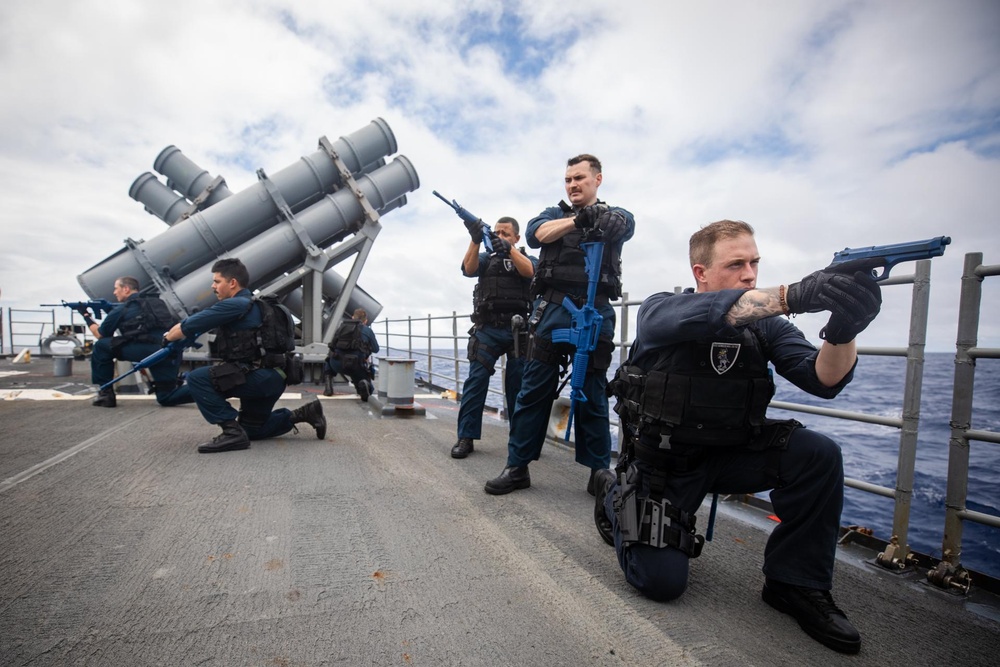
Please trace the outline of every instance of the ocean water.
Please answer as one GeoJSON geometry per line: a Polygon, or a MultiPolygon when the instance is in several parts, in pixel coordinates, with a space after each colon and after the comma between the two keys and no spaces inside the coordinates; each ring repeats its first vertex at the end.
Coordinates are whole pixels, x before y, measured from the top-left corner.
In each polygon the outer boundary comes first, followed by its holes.
{"type": "MultiPolygon", "coordinates": [[[[944,523],[954,371],[954,353],[928,353],[925,360],[908,543],[913,550],[940,558],[944,523]]],[[[899,430],[891,427],[771,409],[768,416],[797,419],[808,427],[827,434],[842,446],[847,477],[894,489],[898,458],[899,430]]],[[[776,400],[900,418],[906,370],[906,358],[865,356],[860,359],[853,382],[831,401],[815,398],[778,377],[776,400]]],[[[970,443],[967,509],[1000,516],[1000,446],[975,441],[970,443]]],[[[894,500],[847,487],[841,523],[869,527],[881,540],[890,538],[892,530],[894,500]]],[[[982,359],[977,361],[974,392],[972,428],[1000,432],[1000,360],[982,359]]],[[[1000,578],[1000,529],[965,521],[963,531],[961,563],[967,567],[1000,578]]],[[[454,361],[434,359],[434,373],[453,375],[454,361]]],[[[426,355],[415,355],[418,378],[427,378],[426,355]]],[[[499,408],[503,398],[491,392],[486,403],[499,408]]],[[[453,382],[435,376],[433,384],[455,389],[453,382]]],[[[492,389],[500,390],[500,369],[492,378],[492,389]]],[[[387,357],[406,353],[399,350],[387,350],[387,357]]],[[[451,349],[435,351],[439,355],[451,355],[451,349]]],[[[468,369],[463,360],[460,383],[468,369]]]]}

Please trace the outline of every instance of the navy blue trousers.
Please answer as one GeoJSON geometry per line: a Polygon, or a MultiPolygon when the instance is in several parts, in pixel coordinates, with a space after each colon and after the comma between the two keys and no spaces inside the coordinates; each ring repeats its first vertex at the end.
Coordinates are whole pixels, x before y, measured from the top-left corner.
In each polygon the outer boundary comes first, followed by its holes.
{"type": "MultiPolygon", "coordinates": [[[[781,452],[779,462],[780,485],[775,488],[773,479],[766,471],[768,453],[744,451],[712,455],[701,465],[689,472],[671,475],[663,497],[682,510],[694,514],[709,493],[732,494],[756,493],[771,489],[770,498],[775,514],[780,520],[773,530],[765,548],[763,570],[765,577],[789,584],[824,590],[831,590],[843,497],[843,465],[840,447],[825,435],[800,427],[791,434],[787,449],[781,452]]],[[[688,557],[678,549],[635,544],[623,546],[612,504],[617,482],[605,497],[605,511],[613,526],[617,556],[627,581],[648,598],[664,602],[678,597],[686,590],[689,568],[688,557]]],[[[640,497],[648,495],[648,484],[640,482],[640,497]]]]}
{"type": "MultiPolygon", "coordinates": [[[[525,466],[539,458],[546,434],[552,405],[557,395],[559,378],[557,365],[529,359],[525,363],[521,386],[512,415],[508,451],[507,466],[525,466]]],[[[583,390],[589,401],[576,404],[574,415],[575,461],[592,469],[609,467],[611,445],[608,400],[605,392],[607,384],[606,371],[586,372],[583,390]]],[[[571,314],[561,304],[549,303],[536,327],[534,335],[551,341],[552,330],[570,328],[571,314]]],[[[600,337],[612,340],[616,318],[611,305],[603,305],[597,308],[603,319],[600,337]]]]}
{"type": "Polygon", "coordinates": [[[357,391],[361,382],[366,382],[369,384],[370,394],[373,387],[370,367],[360,355],[351,355],[351,363],[347,364],[352,370],[345,370],[345,366],[344,359],[340,359],[328,356],[324,363],[324,373],[331,375],[341,374],[348,376],[357,391]]]}
{"type": "Polygon", "coordinates": [[[486,326],[477,326],[470,332],[469,353],[470,366],[468,377],[463,385],[461,402],[458,417],[458,438],[480,439],[483,412],[488,392],[490,378],[495,372],[495,366],[501,354],[506,354],[507,358],[504,388],[508,413],[513,410],[521,385],[524,360],[514,356],[514,336],[509,328],[486,326]]]}
{"type": "MultiPolygon", "coordinates": [[[[114,359],[137,362],[162,349],[159,343],[128,342],[121,346],[113,354],[112,349],[112,338],[105,337],[96,340],[93,346],[91,358],[92,384],[102,385],[114,379],[114,359]]],[[[153,381],[157,383],[155,390],[157,401],[164,405],[173,405],[168,397],[174,390],[174,386],[166,387],[177,379],[181,356],[177,355],[152,366],[148,369],[153,381]]]]}
{"type": "Polygon", "coordinates": [[[176,390],[171,398],[177,403],[190,402],[184,398],[193,399],[206,421],[212,424],[219,424],[226,421],[237,420],[252,441],[279,436],[292,430],[292,412],[284,408],[273,410],[275,404],[285,390],[285,378],[275,369],[258,369],[247,374],[245,383],[221,395],[213,386],[210,375],[211,367],[206,365],[188,373],[185,385],[176,390]],[[239,398],[241,407],[239,411],[232,407],[226,399],[234,397],[239,398]]]}

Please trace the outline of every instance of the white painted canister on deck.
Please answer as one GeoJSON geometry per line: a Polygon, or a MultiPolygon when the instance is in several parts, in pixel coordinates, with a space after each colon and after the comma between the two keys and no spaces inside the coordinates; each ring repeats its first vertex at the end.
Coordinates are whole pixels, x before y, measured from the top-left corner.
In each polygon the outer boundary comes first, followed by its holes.
{"type": "Polygon", "coordinates": [[[388,371],[387,356],[377,356],[378,366],[378,371],[376,379],[377,383],[377,397],[382,400],[386,399],[388,387],[388,371]]]}
{"type": "Polygon", "coordinates": [[[386,402],[388,406],[399,408],[413,408],[414,401],[415,359],[386,357],[383,362],[384,368],[380,363],[380,368],[386,376],[386,402]]]}

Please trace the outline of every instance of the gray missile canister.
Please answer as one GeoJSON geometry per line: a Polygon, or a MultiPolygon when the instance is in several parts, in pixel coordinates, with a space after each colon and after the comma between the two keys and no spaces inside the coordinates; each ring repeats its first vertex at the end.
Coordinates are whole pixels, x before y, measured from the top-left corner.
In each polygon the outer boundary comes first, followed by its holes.
{"type": "MultiPolygon", "coordinates": [[[[315,247],[325,247],[342,239],[355,231],[365,218],[365,212],[357,196],[350,189],[340,189],[295,215],[295,223],[283,221],[238,245],[228,247],[224,255],[239,258],[250,272],[252,286],[258,286],[301,266],[308,254],[301,231],[315,247]]],[[[387,209],[399,198],[419,187],[419,177],[411,162],[401,154],[387,165],[370,174],[356,178],[358,188],[376,211],[387,209]]],[[[210,266],[221,253],[209,255],[196,270],[186,271],[184,276],[175,280],[173,287],[175,294],[189,310],[208,307],[217,300],[211,289],[210,266]]],[[[205,212],[215,211],[243,194],[239,193],[205,212]]],[[[164,236],[184,223],[180,223],[164,232],[164,236]]]]}
{"type": "MultiPolygon", "coordinates": [[[[259,182],[179,221],[154,238],[128,246],[78,276],[79,284],[90,297],[111,299],[115,278],[128,275],[136,277],[143,289],[153,283],[150,272],[154,272],[166,279],[177,281],[209,264],[221,256],[239,256],[233,249],[240,247],[284,219],[273,192],[294,212],[310,202],[327,201],[326,195],[343,181],[332,157],[324,147],[295,163],[259,182]]],[[[332,143],[332,148],[352,174],[396,151],[396,141],[387,123],[377,118],[367,126],[332,143]]],[[[395,178],[375,178],[388,169],[391,175],[400,169],[393,163],[359,179],[359,183],[367,178],[371,184],[387,181],[382,192],[376,184],[372,193],[372,205],[379,209],[407,191],[394,191],[395,178]]],[[[352,208],[351,203],[344,201],[342,205],[352,208]]],[[[344,191],[352,200],[354,195],[344,191]]]]}

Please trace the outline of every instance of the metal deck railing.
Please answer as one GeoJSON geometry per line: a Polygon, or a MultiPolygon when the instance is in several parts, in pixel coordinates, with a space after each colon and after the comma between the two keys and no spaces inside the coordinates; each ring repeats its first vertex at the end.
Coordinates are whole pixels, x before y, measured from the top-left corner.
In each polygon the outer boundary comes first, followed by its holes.
{"type": "MultiPolygon", "coordinates": [[[[898,457],[894,488],[847,477],[844,484],[852,488],[894,500],[892,534],[876,561],[886,569],[901,570],[921,565],[928,567],[928,579],[939,586],[968,591],[971,578],[960,562],[963,521],[971,521],[1000,528],[1000,517],[965,508],[968,484],[970,440],[1000,444],[1000,433],[971,429],[972,393],[976,358],[1000,358],[1000,348],[976,348],[982,278],[1000,274],[1000,266],[982,266],[982,253],[969,253],[963,278],[954,390],[945,525],[940,562],[926,560],[910,550],[907,540],[914,483],[929,302],[931,261],[916,261],[914,274],[889,277],[880,286],[912,285],[911,307],[908,339],[905,347],[858,347],[858,355],[903,357],[907,360],[901,416],[892,417],[772,400],[772,408],[886,426],[899,430],[898,457]]],[[[466,331],[470,316],[453,311],[451,315],[384,319],[372,325],[384,338],[388,356],[395,352],[426,361],[426,383],[434,388],[452,390],[459,399],[468,364],[464,354],[468,339],[466,331]],[[434,367],[434,360],[449,361],[449,373],[434,367]],[[441,354],[442,347],[452,348],[452,356],[441,354]],[[435,348],[435,341],[447,341],[443,346],[435,348]]],[[[632,344],[631,311],[643,302],[629,299],[627,292],[620,301],[611,304],[616,310],[618,325],[616,345],[620,363],[625,361],[632,344]]],[[[503,399],[503,390],[490,388],[490,392],[503,399]]],[[[506,373],[503,358],[500,373],[506,373]]]]}

